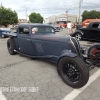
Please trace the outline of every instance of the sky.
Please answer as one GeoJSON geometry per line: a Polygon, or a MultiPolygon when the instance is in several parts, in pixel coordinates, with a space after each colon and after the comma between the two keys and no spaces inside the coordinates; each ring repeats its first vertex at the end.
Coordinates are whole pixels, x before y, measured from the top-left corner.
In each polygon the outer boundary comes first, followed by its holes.
{"type": "MultiPolygon", "coordinates": [[[[67,10],[69,14],[73,14],[78,15],[79,11],[79,1],[81,0],[27,0],[29,1],[23,0],[0,0],[1,4],[5,7],[7,8],[11,8],[11,9],[16,11],[18,15],[19,20],[20,19],[25,19],[26,17],[26,12],[27,10],[27,15],[29,15],[33,12],[39,13],[45,18],[47,18],[53,15],[57,15],[66,13],[67,10]]],[[[81,8],[81,13],[85,10],[99,10],[100,12],[100,0],[83,0],[81,4],[82,5],[81,8]]]]}

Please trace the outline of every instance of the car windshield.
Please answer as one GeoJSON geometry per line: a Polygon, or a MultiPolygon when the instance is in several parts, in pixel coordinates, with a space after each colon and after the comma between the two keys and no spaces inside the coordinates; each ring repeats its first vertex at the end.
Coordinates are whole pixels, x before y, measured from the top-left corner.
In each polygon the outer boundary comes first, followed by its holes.
{"type": "Polygon", "coordinates": [[[33,27],[32,30],[32,34],[35,34],[33,33],[38,34],[42,34],[40,33],[44,34],[53,33],[55,32],[53,28],[52,27],[48,27],[44,26],[46,27],[42,26],[44,27],[38,26],[37,27],[33,27]]]}

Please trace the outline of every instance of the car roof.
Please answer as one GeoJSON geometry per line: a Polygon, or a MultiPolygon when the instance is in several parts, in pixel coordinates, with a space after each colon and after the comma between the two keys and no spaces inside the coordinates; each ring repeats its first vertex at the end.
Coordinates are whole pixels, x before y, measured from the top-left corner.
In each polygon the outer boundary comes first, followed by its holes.
{"type": "Polygon", "coordinates": [[[90,22],[88,26],[86,27],[89,27],[93,24],[100,24],[100,22],[90,22]]]}
{"type": "Polygon", "coordinates": [[[21,26],[46,26],[53,27],[51,25],[39,23],[29,23],[25,24],[19,24],[19,28],[21,26]]]}
{"type": "Polygon", "coordinates": [[[100,22],[91,22],[92,24],[95,23],[100,23],[100,22]]]}
{"type": "Polygon", "coordinates": [[[5,31],[7,32],[11,30],[0,30],[0,31],[4,32],[2,31],[5,31]]]}

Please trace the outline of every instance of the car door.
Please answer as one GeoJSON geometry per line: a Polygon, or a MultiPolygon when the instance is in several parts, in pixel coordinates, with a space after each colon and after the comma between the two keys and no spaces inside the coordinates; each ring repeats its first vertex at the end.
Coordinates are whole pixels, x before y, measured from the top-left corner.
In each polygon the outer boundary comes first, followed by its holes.
{"type": "Polygon", "coordinates": [[[90,32],[91,38],[89,39],[97,40],[95,39],[100,39],[100,24],[98,23],[94,23],[91,27],[90,32]]]}
{"type": "Polygon", "coordinates": [[[19,51],[25,54],[32,55],[34,55],[35,54],[33,50],[31,40],[31,36],[29,31],[29,27],[19,27],[18,30],[18,37],[17,35],[18,41],[19,51]]]}
{"type": "MultiPolygon", "coordinates": [[[[61,55],[61,52],[64,50],[70,50],[69,46],[67,46],[67,43],[63,42],[60,42],[60,38],[61,39],[60,36],[56,35],[54,35],[55,33],[54,27],[48,26],[36,26],[32,28],[32,34],[31,38],[32,36],[32,41],[34,49],[35,49],[38,56],[44,56],[48,57],[46,56],[51,57],[52,55],[56,55],[56,57],[61,55]]],[[[63,41],[63,38],[62,40],[63,41]]]]}
{"type": "Polygon", "coordinates": [[[58,45],[55,45],[59,43],[56,42],[56,43],[52,41],[48,40],[51,38],[49,36],[53,34],[54,34],[54,28],[46,26],[34,26],[32,29],[32,34],[31,38],[32,36],[32,41],[34,49],[35,49],[38,56],[51,55],[52,55],[51,46],[52,44],[52,50],[53,48],[54,47],[58,45]]]}
{"type": "Polygon", "coordinates": [[[87,38],[86,39],[90,38],[91,34],[90,36],[90,29],[88,28],[82,28],[79,30],[81,30],[83,34],[83,38],[87,38]]]}

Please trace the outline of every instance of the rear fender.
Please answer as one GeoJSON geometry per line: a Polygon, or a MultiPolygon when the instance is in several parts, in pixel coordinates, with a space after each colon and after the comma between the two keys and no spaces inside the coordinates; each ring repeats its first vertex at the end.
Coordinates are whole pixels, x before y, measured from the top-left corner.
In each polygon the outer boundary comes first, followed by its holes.
{"type": "Polygon", "coordinates": [[[16,47],[16,50],[19,51],[18,41],[16,37],[11,36],[8,38],[13,39],[14,43],[16,47]]]}

